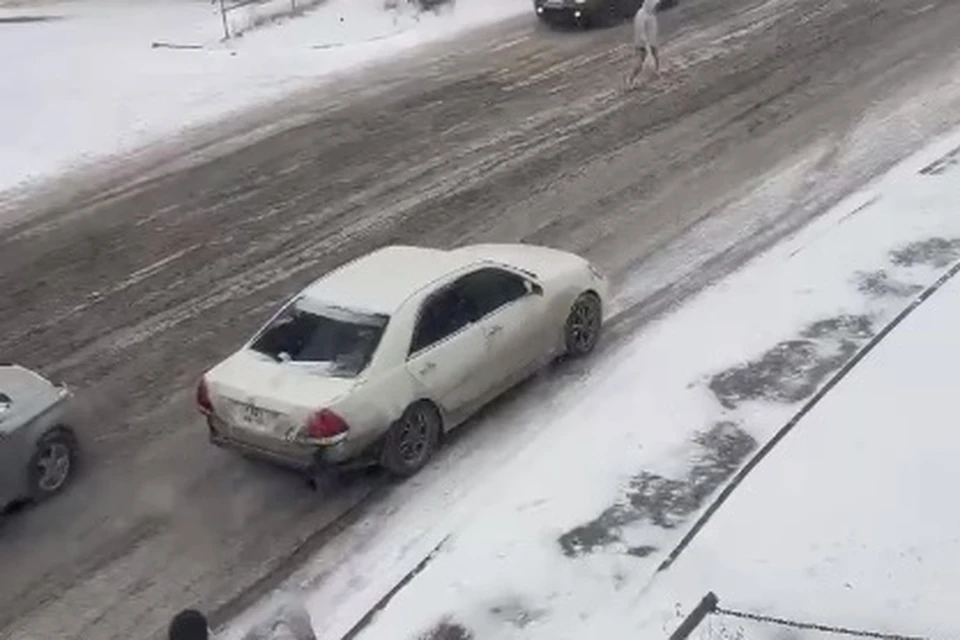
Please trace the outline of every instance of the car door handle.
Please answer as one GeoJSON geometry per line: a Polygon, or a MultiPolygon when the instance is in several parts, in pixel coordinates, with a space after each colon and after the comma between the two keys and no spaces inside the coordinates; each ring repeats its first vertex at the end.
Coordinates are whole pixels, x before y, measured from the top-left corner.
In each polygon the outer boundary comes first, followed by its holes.
{"type": "Polygon", "coordinates": [[[499,325],[494,325],[487,329],[486,334],[489,338],[503,331],[503,327],[499,325]]]}
{"type": "Polygon", "coordinates": [[[436,368],[436,364],[432,362],[428,362],[421,367],[419,371],[422,376],[429,373],[436,368]]]}

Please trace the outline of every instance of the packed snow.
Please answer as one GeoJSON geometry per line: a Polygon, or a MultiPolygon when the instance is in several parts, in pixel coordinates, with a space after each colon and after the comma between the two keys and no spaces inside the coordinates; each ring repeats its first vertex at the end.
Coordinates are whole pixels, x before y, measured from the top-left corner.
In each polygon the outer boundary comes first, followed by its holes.
{"type": "MultiPolygon", "coordinates": [[[[535,402],[501,409],[496,421],[497,446],[450,454],[395,491],[371,513],[325,547],[275,595],[224,632],[231,639],[281,601],[300,600],[310,610],[318,638],[340,638],[425,558],[432,558],[384,607],[357,637],[387,639],[425,637],[439,629],[459,629],[473,637],[528,638],[640,637],[645,624],[659,624],[659,636],[679,615],[673,606],[692,606],[705,590],[729,584],[695,584],[694,594],[654,596],[656,568],[722,485],[848,360],[960,257],[960,219],[955,212],[960,189],[960,132],[956,132],[901,165],[670,316],[649,327],[624,348],[613,349],[588,371],[571,373],[535,402]]],[[[741,536],[781,525],[802,531],[802,515],[764,496],[762,510],[731,520],[720,543],[741,536]]],[[[729,592],[750,606],[768,606],[766,587],[754,592],[743,585],[729,592]]],[[[689,581],[699,575],[695,563],[683,557],[689,581]]],[[[839,439],[837,457],[849,456],[851,444],[839,439]]],[[[749,552],[750,543],[737,543],[734,551],[749,552]]],[[[698,542],[708,560],[713,546],[698,542]]],[[[800,559],[790,559],[783,569],[792,571],[800,559]]],[[[803,438],[805,422],[790,437],[803,438]]],[[[826,514],[809,525],[825,527],[826,514]]],[[[762,560],[751,571],[763,571],[762,560]]]]}
{"type": "MultiPolygon", "coordinates": [[[[960,483],[960,440],[956,436],[955,396],[960,380],[955,363],[960,362],[960,278],[954,278],[886,338],[805,420],[801,430],[785,439],[737,491],[676,566],[677,577],[703,590],[706,585],[720,595],[723,606],[798,620],[915,637],[950,638],[960,635],[960,615],[955,608],[957,587],[960,583],[960,511],[954,508],[954,490],[960,483]]],[[[716,636],[718,626],[736,630],[739,622],[715,619],[704,627],[703,639],[716,636]]],[[[775,638],[779,628],[769,626],[751,638],[775,638]]]]}
{"type": "Polygon", "coordinates": [[[462,0],[436,12],[417,13],[404,1],[389,9],[390,0],[328,0],[295,17],[286,17],[251,28],[255,23],[290,6],[290,0],[251,4],[228,13],[230,30],[243,36],[224,41],[218,5],[205,0],[91,0],[82,2],[0,3],[0,58],[12,63],[0,65],[0,194],[113,155],[121,155],[191,127],[255,105],[277,101],[289,93],[317,84],[327,75],[378,61],[428,42],[453,36],[463,30],[531,10],[526,0],[462,0]]]}
{"type": "MultiPolygon", "coordinates": [[[[954,638],[960,634],[960,616],[954,604],[960,573],[960,514],[954,507],[954,489],[960,482],[960,440],[956,436],[955,394],[960,380],[956,366],[960,353],[960,278],[953,278],[933,294],[866,357],[747,478],[646,598],[631,599],[629,605],[643,606],[649,633],[677,626],[676,603],[685,614],[708,590],[718,594],[721,608],[780,619],[786,623],[758,622],[722,614],[708,617],[691,637],[695,640],[746,638],[765,640],[786,637],[811,640],[828,637],[815,630],[800,631],[788,622],[907,637],[954,638]],[[652,600],[660,603],[659,610],[648,605],[652,600]]],[[[623,619],[614,614],[607,623],[622,628],[623,619]]]]}

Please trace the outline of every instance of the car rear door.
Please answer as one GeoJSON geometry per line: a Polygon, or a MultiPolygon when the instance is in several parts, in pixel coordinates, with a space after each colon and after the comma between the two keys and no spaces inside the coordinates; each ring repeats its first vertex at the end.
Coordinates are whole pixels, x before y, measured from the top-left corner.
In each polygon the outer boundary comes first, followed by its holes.
{"type": "Polygon", "coordinates": [[[8,394],[0,389],[0,509],[12,501],[24,496],[20,495],[25,486],[25,475],[28,462],[23,441],[23,434],[20,428],[22,422],[18,419],[13,403],[13,393],[8,394]]]}
{"type": "Polygon", "coordinates": [[[486,354],[486,338],[478,322],[478,313],[471,300],[463,292],[462,282],[458,280],[430,295],[421,306],[412,336],[406,368],[420,388],[420,393],[440,404],[445,411],[454,414],[467,409],[484,394],[486,382],[477,373],[482,368],[486,354]]]}
{"type": "Polygon", "coordinates": [[[467,292],[472,297],[480,315],[479,323],[485,335],[488,362],[486,369],[492,374],[491,385],[497,386],[518,374],[525,373],[542,358],[556,340],[554,328],[545,326],[547,308],[544,298],[531,281],[511,271],[496,267],[486,267],[466,276],[464,285],[467,292]]]}

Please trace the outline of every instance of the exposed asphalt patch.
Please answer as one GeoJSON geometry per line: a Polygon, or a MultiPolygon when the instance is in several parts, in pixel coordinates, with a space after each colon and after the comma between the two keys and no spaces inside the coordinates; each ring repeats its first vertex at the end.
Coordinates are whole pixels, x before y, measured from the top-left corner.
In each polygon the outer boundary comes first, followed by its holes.
{"type": "Polygon", "coordinates": [[[627,554],[635,557],[642,558],[646,557],[652,554],[657,551],[657,547],[650,545],[639,545],[641,546],[631,547],[627,549],[627,554]]]}
{"type": "MultiPolygon", "coordinates": [[[[596,518],[561,535],[559,541],[563,553],[569,557],[576,557],[616,545],[622,545],[622,528],[642,521],[666,529],[674,528],[702,506],[705,501],[740,465],[757,445],[756,440],[733,422],[720,422],[694,438],[698,448],[695,460],[685,478],[673,480],[644,470],[632,479],[622,499],[616,504],[605,510],[596,518]]],[[[643,557],[657,551],[657,546],[643,545],[626,549],[626,554],[643,557]]]]}
{"type": "Polygon", "coordinates": [[[855,279],[858,291],[863,294],[873,298],[892,297],[905,298],[918,294],[923,288],[922,286],[903,282],[893,278],[884,270],[879,270],[874,272],[861,272],[855,275],[855,279]]]}
{"type": "Polygon", "coordinates": [[[960,259],[960,238],[947,239],[943,238],[933,238],[912,243],[901,249],[893,251],[890,258],[895,265],[909,267],[917,265],[924,265],[939,268],[946,268],[960,259]]]}
{"type": "Polygon", "coordinates": [[[455,622],[446,620],[442,621],[425,633],[419,636],[419,640],[473,640],[474,636],[467,628],[455,622]]]}
{"type": "Polygon", "coordinates": [[[726,370],[714,376],[708,385],[723,406],[731,410],[746,401],[764,400],[791,404],[809,398],[824,380],[847,361],[865,341],[873,335],[872,322],[868,316],[843,315],[816,322],[801,331],[800,337],[780,342],[756,360],[726,370]]]}
{"type": "Polygon", "coordinates": [[[530,624],[542,618],[547,615],[548,611],[543,609],[531,609],[527,607],[520,601],[516,599],[507,599],[494,605],[489,608],[489,613],[497,619],[507,623],[519,629],[525,628],[530,624]]]}
{"type": "Polygon", "coordinates": [[[804,338],[821,339],[831,339],[845,342],[849,341],[866,340],[873,336],[872,320],[867,316],[863,315],[842,315],[815,322],[800,332],[804,338]]]}

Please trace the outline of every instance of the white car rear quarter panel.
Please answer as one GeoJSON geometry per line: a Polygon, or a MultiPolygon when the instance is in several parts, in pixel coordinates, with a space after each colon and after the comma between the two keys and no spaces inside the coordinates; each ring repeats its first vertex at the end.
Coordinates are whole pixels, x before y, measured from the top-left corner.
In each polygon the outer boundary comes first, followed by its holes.
{"type": "Polygon", "coordinates": [[[416,386],[406,369],[407,355],[419,305],[426,292],[414,296],[391,315],[375,354],[368,367],[361,375],[352,393],[343,397],[331,408],[344,418],[350,426],[348,441],[351,449],[362,449],[380,437],[417,397],[416,386]]]}

